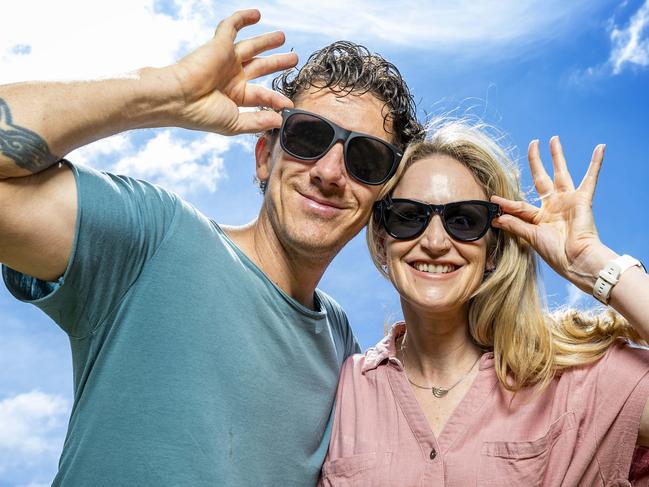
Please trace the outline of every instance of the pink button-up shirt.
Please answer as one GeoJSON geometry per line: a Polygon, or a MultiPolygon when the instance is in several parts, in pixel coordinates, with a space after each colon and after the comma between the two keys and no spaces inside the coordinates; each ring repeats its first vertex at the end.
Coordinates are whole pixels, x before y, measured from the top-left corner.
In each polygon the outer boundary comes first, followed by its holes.
{"type": "Polygon", "coordinates": [[[396,357],[395,339],[405,331],[405,324],[396,324],[385,339],[362,355],[353,355],[344,363],[338,388],[333,429],[328,454],[322,469],[321,486],[370,486],[374,487],[445,486],[453,487],[486,486],[612,486],[649,485],[646,478],[628,482],[642,411],[649,395],[649,350],[632,347],[621,341],[610,348],[602,359],[591,365],[571,368],[553,380],[540,396],[534,397],[534,390],[528,389],[519,392],[511,403],[512,394],[500,387],[495,372],[493,354],[487,353],[482,356],[477,377],[466,395],[449,418],[440,435],[435,437],[405,375],[402,365],[396,357]]]}

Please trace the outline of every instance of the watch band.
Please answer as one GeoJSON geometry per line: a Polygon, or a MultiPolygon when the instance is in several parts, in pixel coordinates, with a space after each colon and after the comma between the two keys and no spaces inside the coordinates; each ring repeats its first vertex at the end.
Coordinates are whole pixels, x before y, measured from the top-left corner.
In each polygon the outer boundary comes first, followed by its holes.
{"type": "Polygon", "coordinates": [[[608,305],[612,289],[618,282],[622,274],[631,267],[637,266],[642,268],[646,272],[644,265],[638,260],[628,255],[623,255],[608,262],[606,266],[599,272],[598,278],[593,288],[593,296],[605,305],[608,305]]]}

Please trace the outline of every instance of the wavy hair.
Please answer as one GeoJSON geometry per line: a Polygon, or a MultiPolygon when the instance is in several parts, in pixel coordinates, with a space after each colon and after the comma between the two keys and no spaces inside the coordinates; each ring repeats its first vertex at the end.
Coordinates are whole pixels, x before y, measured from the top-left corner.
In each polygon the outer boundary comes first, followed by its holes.
{"type": "MultiPolygon", "coordinates": [[[[600,358],[617,338],[624,338],[637,343],[644,343],[627,321],[612,310],[600,313],[579,311],[566,308],[550,313],[542,300],[538,281],[537,258],[534,249],[524,240],[502,230],[497,232],[489,231],[487,244],[488,260],[495,264],[495,270],[485,275],[483,282],[471,297],[468,314],[469,330],[472,339],[481,347],[493,350],[497,375],[501,384],[510,391],[519,391],[524,387],[538,385],[542,391],[556,375],[566,368],[591,363],[600,358]]],[[[396,176],[382,189],[381,198],[391,193],[409,167],[416,161],[438,154],[450,156],[468,168],[489,199],[494,194],[513,200],[526,200],[520,188],[520,172],[509,151],[498,144],[499,137],[492,135],[492,128],[480,123],[471,123],[465,120],[437,118],[428,127],[429,137],[424,141],[413,144],[408,148],[396,176]]],[[[389,279],[384,247],[385,231],[372,219],[367,230],[367,242],[372,260],[380,272],[389,279]]]]}
{"type": "MultiPolygon", "coordinates": [[[[395,66],[376,53],[372,53],[364,46],[348,41],[337,41],[313,53],[299,70],[294,69],[283,72],[272,81],[272,88],[295,102],[300,95],[312,89],[320,90],[327,89],[341,97],[353,95],[371,94],[383,103],[382,113],[384,120],[383,126],[386,132],[392,135],[392,143],[402,149],[414,140],[422,140],[425,134],[424,128],[417,119],[414,99],[403,77],[395,66]]],[[[258,181],[261,191],[265,191],[266,181],[258,181]]]]}

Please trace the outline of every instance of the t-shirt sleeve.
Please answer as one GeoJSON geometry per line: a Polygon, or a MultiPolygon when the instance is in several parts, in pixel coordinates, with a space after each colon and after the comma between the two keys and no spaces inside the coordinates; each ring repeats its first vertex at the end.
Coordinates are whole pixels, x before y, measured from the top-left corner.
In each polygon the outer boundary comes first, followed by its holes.
{"type": "Polygon", "coordinates": [[[78,207],[73,248],[65,274],[56,282],[45,282],[15,271],[3,266],[3,277],[8,289],[17,299],[34,304],[46,313],[69,335],[76,338],[83,338],[99,326],[121,301],[171,230],[180,201],[178,197],[150,183],[130,178],[97,171],[68,163],[75,175],[78,197],[78,207]]]}
{"type": "Polygon", "coordinates": [[[346,314],[340,305],[332,298],[318,289],[316,292],[321,304],[326,308],[332,330],[334,340],[336,343],[336,347],[339,353],[340,364],[342,364],[347,357],[356,353],[360,353],[360,348],[350,325],[346,314]]]}

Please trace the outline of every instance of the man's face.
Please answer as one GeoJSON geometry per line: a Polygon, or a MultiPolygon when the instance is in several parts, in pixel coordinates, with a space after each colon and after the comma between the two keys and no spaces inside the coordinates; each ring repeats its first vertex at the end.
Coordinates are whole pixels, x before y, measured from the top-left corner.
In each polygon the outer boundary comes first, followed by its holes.
{"type": "MultiPolygon", "coordinates": [[[[282,244],[287,250],[307,258],[329,260],[366,224],[381,187],[359,183],[345,171],[343,142],[338,142],[317,161],[305,161],[297,159],[284,152],[277,141],[272,146],[258,153],[257,172],[259,179],[268,181],[262,212],[266,213],[275,233],[282,244]]],[[[392,137],[383,128],[382,102],[369,93],[339,97],[325,89],[318,91],[314,90],[303,94],[295,101],[295,108],[318,114],[347,129],[372,135],[390,142],[392,137]]]]}

